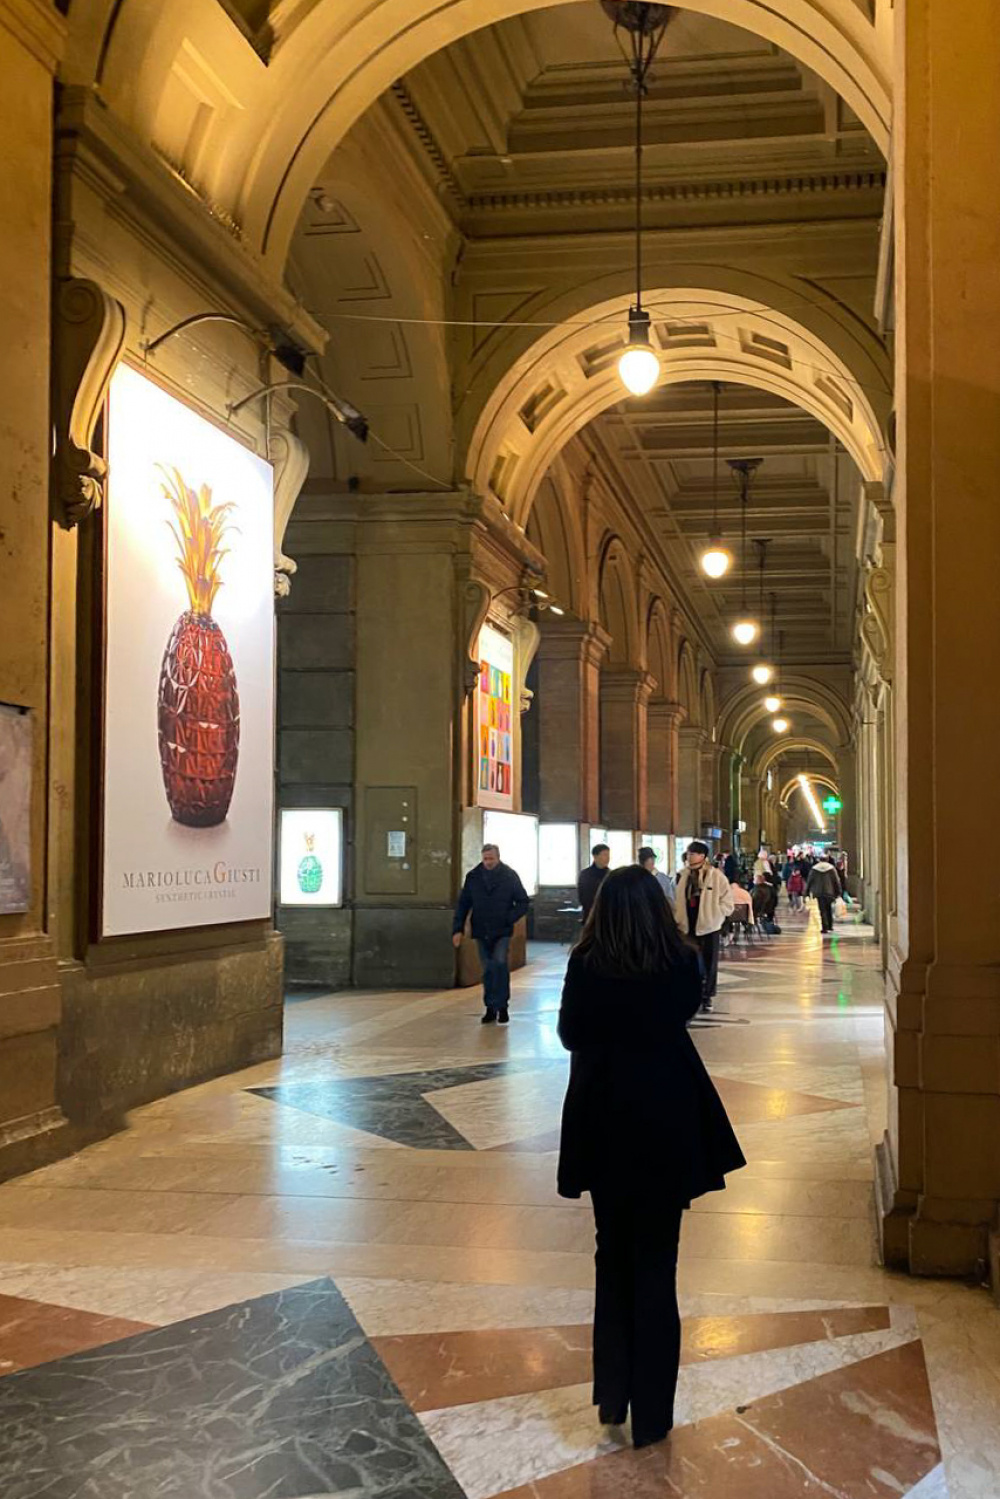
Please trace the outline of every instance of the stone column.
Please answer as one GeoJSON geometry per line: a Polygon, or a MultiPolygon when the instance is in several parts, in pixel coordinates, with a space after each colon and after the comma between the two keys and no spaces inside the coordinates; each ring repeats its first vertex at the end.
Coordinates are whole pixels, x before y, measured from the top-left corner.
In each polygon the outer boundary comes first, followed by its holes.
{"type": "Polygon", "coordinates": [[[689,837],[701,837],[701,766],[702,749],[705,737],[703,730],[697,726],[685,726],[679,730],[679,761],[678,826],[676,831],[689,837]]]}
{"type": "Polygon", "coordinates": [[[702,749],[701,792],[701,820],[703,824],[717,825],[719,821],[720,792],[719,784],[722,756],[721,746],[707,739],[702,749]]]}
{"type": "Polygon", "coordinates": [[[848,854],[848,883],[852,894],[857,893],[860,887],[860,874],[859,870],[860,854],[858,831],[859,797],[859,769],[857,752],[854,744],[843,744],[836,749],[837,767],[842,809],[838,817],[839,836],[841,845],[848,854]]]}
{"type": "Polygon", "coordinates": [[[681,704],[658,699],[649,704],[647,714],[648,776],[648,804],[647,815],[649,832],[672,834],[677,831],[679,730],[686,712],[681,704]]]}
{"type": "Polygon", "coordinates": [[[68,1130],[57,1100],[57,1034],[61,1013],[59,976],[47,905],[46,802],[50,640],[47,602],[52,528],[48,503],[52,420],[49,399],[51,272],[53,74],[59,62],[65,24],[53,6],[12,5],[0,0],[0,136],[4,143],[7,212],[0,241],[0,332],[7,357],[3,396],[4,443],[0,446],[0,534],[2,541],[3,625],[0,629],[0,701],[26,710],[4,723],[11,740],[0,753],[4,774],[17,775],[28,799],[22,810],[12,802],[0,865],[4,914],[0,914],[0,1178],[39,1164],[68,1147],[68,1130]],[[8,868],[3,853],[13,854],[8,868]]]}
{"type": "Polygon", "coordinates": [[[718,810],[719,822],[723,829],[722,850],[728,853],[734,846],[733,825],[737,815],[734,808],[733,789],[733,752],[726,746],[719,746],[720,763],[718,775],[719,795],[719,805],[718,810]]]}
{"type": "Polygon", "coordinates": [[[601,672],[600,682],[601,748],[601,795],[602,817],[607,827],[643,831],[647,814],[647,705],[655,681],[648,673],[632,667],[606,667],[601,672]]]}
{"type": "Polygon", "coordinates": [[[891,923],[887,1003],[893,1084],[889,1135],[879,1154],[880,1219],[886,1261],[918,1273],[970,1274],[985,1261],[1000,1196],[1000,902],[996,877],[973,869],[954,886],[976,813],[995,782],[1000,705],[990,670],[1000,627],[995,561],[1000,553],[1000,511],[995,494],[1000,458],[1000,189],[1000,78],[996,69],[996,0],[963,0],[960,26],[949,0],[909,0],[897,5],[895,160],[897,250],[898,572],[896,605],[898,670],[895,690],[897,914],[891,923]]]}
{"type": "Polygon", "coordinates": [[[533,711],[538,713],[540,800],[540,815],[545,821],[600,822],[600,665],[611,639],[599,624],[544,616],[537,658],[538,689],[533,711]]]}

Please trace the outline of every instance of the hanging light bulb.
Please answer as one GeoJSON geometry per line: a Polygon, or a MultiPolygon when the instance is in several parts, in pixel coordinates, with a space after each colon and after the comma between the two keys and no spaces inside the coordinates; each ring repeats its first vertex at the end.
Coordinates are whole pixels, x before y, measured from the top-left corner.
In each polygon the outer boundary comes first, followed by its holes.
{"type": "Polygon", "coordinates": [[[614,17],[616,37],[620,26],[629,33],[631,48],[629,67],[636,100],[634,153],[635,159],[635,253],[636,299],[629,311],[629,342],[618,363],[618,372],[624,386],[633,396],[647,395],[657,383],[660,373],[660,361],[650,341],[650,316],[642,307],[642,187],[643,130],[642,111],[649,73],[667,27],[675,13],[675,7],[656,3],[644,3],[640,5],[604,7],[614,17]]]}
{"type": "Polygon", "coordinates": [[[717,580],[726,575],[733,563],[732,552],[724,545],[719,522],[718,504],[719,448],[719,402],[721,387],[719,382],[713,382],[713,519],[711,535],[699,558],[702,571],[710,578],[717,580]]]}
{"type": "Polygon", "coordinates": [[[759,662],[752,668],[751,673],[753,681],[759,685],[766,685],[771,679],[773,672],[771,666],[763,662],[759,662]]]}
{"type": "Polygon", "coordinates": [[[764,698],[764,706],[766,711],[772,714],[778,713],[782,706],[782,699],[778,696],[772,694],[764,698]]]}
{"type": "Polygon", "coordinates": [[[748,609],[747,600],[747,517],[750,484],[762,459],[752,459],[726,460],[740,488],[741,504],[741,612],[731,627],[731,636],[738,645],[745,647],[753,644],[760,632],[759,622],[753,618],[748,609]]]}
{"type": "Polygon", "coordinates": [[[658,382],[660,371],[660,360],[650,344],[650,315],[638,305],[629,310],[629,345],[620,358],[618,366],[619,375],[626,389],[633,395],[641,396],[649,393],[658,382]]]}
{"type": "Polygon", "coordinates": [[[789,721],[783,717],[775,717],[772,721],[772,729],[777,734],[783,734],[787,732],[790,726],[789,721]]]}

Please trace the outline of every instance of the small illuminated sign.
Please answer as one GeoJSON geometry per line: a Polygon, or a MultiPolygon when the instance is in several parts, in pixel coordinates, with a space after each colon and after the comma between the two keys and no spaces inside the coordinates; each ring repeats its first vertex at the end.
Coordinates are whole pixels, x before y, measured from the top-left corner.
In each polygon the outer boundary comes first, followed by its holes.
{"type": "Polygon", "coordinates": [[[831,794],[826,797],[822,803],[823,809],[830,815],[834,815],[842,810],[842,803],[841,799],[831,794]]]}

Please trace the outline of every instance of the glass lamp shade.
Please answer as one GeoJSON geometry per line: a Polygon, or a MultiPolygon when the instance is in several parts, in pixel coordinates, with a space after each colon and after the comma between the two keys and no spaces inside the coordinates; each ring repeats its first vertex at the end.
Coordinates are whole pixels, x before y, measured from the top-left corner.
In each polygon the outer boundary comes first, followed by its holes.
{"type": "Polygon", "coordinates": [[[711,579],[721,579],[729,570],[733,561],[732,553],[718,540],[711,540],[702,552],[699,560],[702,571],[711,579]]]}
{"type": "Polygon", "coordinates": [[[782,701],[778,695],[769,695],[764,700],[764,707],[768,712],[773,714],[778,712],[782,706],[782,701]]]}
{"type": "Polygon", "coordinates": [[[747,618],[741,618],[732,625],[731,632],[734,641],[741,646],[750,646],[757,638],[760,629],[754,620],[747,618]]]}
{"type": "Polygon", "coordinates": [[[660,362],[654,350],[648,344],[636,343],[630,345],[621,356],[618,366],[619,375],[625,388],[633,395],[641,396],[649,393],[657,383],[660,372],[660,362]]]}
{"type": "Polygon", "coordinates": [[[783,734],[787,732],[790,726],[789,721],[783,717],[775,717],[772,721],[772,729],[777,734],[783,734]]]}
{"type": "Polygon", "coordinates": [[[770,681],[773,674],[773,670],[771,666],[765,663],[761,662],[754,665],[751,672],[751,675],[754,682],[760,685],[765,685],[770,681]]]}

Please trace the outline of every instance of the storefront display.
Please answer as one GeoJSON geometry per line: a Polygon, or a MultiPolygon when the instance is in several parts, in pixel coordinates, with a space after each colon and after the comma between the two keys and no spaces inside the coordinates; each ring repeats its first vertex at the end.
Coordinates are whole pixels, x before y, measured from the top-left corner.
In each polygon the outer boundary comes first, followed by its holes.
{"type": "Polygon", "coordinates": [[[273,476],[270,464],[135,370],[121,365],[112,381],[109,404],[109,487],[106,519],[107,579],[105,667],[103,935],[108,936],[262,918],[271,912],[274,628],[273,605],[273,476]]]}
{"type": "Polygon", "coordinates": [[[343,814],[340,808],[296,808],[281,810],[279,841],[279,903],[284,906],[338,906],[342,904],[342,824],[343,814]]]}
{"type": "Polygon", "coordinates": [[[479,806],[510,810],[513,805],[514,739],[513,687],[514,653],[512,640],[491,625],[483,625],[479,641],[479,676],[475,699],[476,799],[479,806]]]}
{"type": "Polygon", "coordinates": [[[493,843],[499,847],[501,861],[517,872],[527,893],[532,896],[537,895],[539,880],[539,825],[537,817],[521,814],[487,811],[483,815],[483,843],[493,843]]]}
{"type": "Polygon", "coordinates": [[[0,914],[24,913],[29,909],[31,878],[30,812],[32,751],[32,717],[28,711],[17,706],[0,704],[0,914]]]}
{"type": "Polygon", "coordinates": [[[539,828],[539,884],[544,887],[571,887],[575,885],[579,871],[579,834],[578,825],[574,823],[540,823],[539,828]]]}

